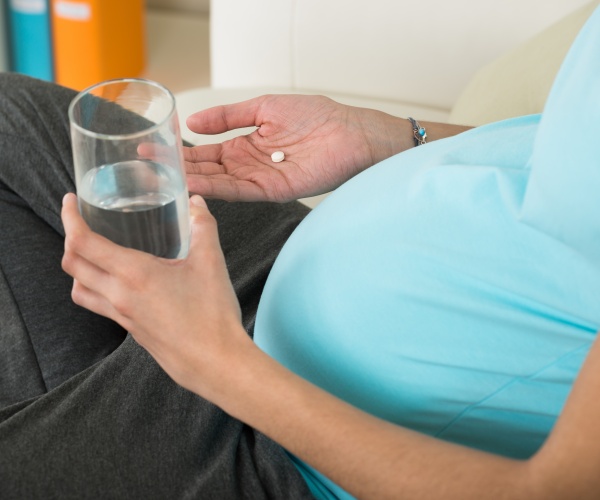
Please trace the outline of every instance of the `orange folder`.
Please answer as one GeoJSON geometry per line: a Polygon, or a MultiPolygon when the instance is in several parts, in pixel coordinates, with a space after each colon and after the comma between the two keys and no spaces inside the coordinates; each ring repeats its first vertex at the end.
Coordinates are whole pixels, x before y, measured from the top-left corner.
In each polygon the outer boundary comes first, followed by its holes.
{"type": "Polygon", "coordinates": [[[96,83],[109,79],[139,76],[145,66],[146,53],[145,40],[145,0],[52,0],[52,22],[55,80],[58,84],[78,90],[82,90],[96,83]]]}

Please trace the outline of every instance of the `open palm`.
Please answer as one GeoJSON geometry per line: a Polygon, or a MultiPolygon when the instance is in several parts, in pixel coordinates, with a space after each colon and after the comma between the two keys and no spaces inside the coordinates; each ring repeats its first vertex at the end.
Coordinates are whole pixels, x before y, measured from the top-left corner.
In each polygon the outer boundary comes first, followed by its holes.
{"type": "Polygon", "coordinates": [[[239,201],[255,201],[264,200],[282,202],[328,192],[377,161],[372,152],[373,121],[370,115],[378,112],[343,105],[321,96],[283,95],[267,95],[236,104],[220,106],[196,113],[188,118],[187,125],[194,132],[204,134],[216,134],[235,129],[254,126],[258,128],[251,133],[217,144],[185,148],[184,152],[189,190],[204,196],[239,201]],[[276,163],[271,160],[271,153],[281,150],[285,155],[284,162],[276,163]]]}

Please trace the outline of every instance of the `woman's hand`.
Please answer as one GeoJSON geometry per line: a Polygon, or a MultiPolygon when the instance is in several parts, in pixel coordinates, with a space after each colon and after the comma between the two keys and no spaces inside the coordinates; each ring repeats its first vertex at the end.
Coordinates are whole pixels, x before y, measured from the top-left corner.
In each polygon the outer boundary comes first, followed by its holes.
{"type": "Polygon", "coordinates": [[[62,216],[66,234],[63,269],[74,278],[72,297],[77,304],[117,322],[132,334],[138,343],[144,347],[176,382],[185,387],[210,396],[210,383],[219,373],[227,359],[228,354],[235,346],[252,344],[241,324],[239,305],[229,279],[223,255],[219,244],[216,222],[199,196],[193,197],[191,201],[192,228],[191,245],[188,258],[184,260],[162,259],[146,253],[122,247],[91,231],[79,214],[76,196],[69,194],[64,198],[62,216]]]}
{"type": "Polygon", "coordinates": [[[283,202],[324,193],[334,189],[361,171],[384,159],[412,146],[412,130],[409,122],[374,110],[345,106],[323,96],[279,95],[267,95],[236,104],[215,107],[196,113],[187,119],[189,129],[200,134],[216,134],[235,129],[256,126],[256,131],[219,144],[184,148],[189,190],[207,197],[244,201],[270,201],[283,202]],[[273,162],[270,155],[276,151],[285,153],[285,160],[280,163],[273,162]]]}

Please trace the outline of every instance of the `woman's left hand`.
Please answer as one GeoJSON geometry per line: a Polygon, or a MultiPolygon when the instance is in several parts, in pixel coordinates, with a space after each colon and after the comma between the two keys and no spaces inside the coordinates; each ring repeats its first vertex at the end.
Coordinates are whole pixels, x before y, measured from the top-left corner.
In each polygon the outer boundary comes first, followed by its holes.
{"type": "Polygon", "coordinates": [[[68,193],[63,200],[62,217],[66,233],[63,269],[74,278],[72,297],[75,303],[117,322],[132,334],[136,341],[145,348],[177,383],[210,398],[210,380],[217,376],[227,362],[228,351],[251,342],[242,326],[239,305],[231,284],[219,242],[216,222],[201,197],[195,195],[190,202],[192,227],[191,243],[188,257],[183,260],[162,259],[146,253],[122,247],[91,231],[79,213],[76,196],[68,193]],[[198,383],[206,384],[199,388],[198,383]]]}

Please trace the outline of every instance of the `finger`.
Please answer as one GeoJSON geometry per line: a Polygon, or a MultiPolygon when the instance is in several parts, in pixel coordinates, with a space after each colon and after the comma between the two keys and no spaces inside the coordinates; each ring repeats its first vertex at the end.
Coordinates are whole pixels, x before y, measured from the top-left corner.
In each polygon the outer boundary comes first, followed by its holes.
{"type": "Polygon", "coordinates": [[[127,320],[119,314],[113,306],[103,295],[88,288],[79,281],[78,280],[74,280],[71,296],[74,303],[95,313],[108,318],[120,324],[126,329],[130,330],[130,325],[127,324],[127,320]]]}
{"type": "Polygon", "coordinates": [[[136,268],[140,259],[147,259],[151,255],[125,248],[114,243],[91,230],[79,213],[77,202],[77,198],[74,194],[70,193],[63,198],[63,205],[61,215],[66,235],[65,242],[66,251],[73,252],[102,270],[112,275],[119,275],[120,271],[136,268]]]}
{"type": "Polygon", "coordinates": [[[184,147],[183,152],[184,160],[188,162],[198,163],[203,162],[208,162],[221,163],[222,148],[222,144],[212,144],[210,145],[203,145],[191,147],[184,147]]]}
{"type": "Polygon", "coordinates": [[[184,147],[183,152],[185,167],[188,174],[212,175],[225,173],[226,169],[221,162],[222,145],[218,144],[205,146],[184,147]]]}
{"type": "Polygon", "coordinates": [[[67,239],[80,235],[84,236],[91,231],[81,216],[78,209],[76,195],[72,193],[68,193],[63,198],[63,203],[61,213],[61,217],[67,239]]]}
{"type": "Polygon", "coordinates": [[[185,161],[185,168],[187,175],[201,175],[206,176],[224,174],[226,173],[226,169],[223,165],[212,162],[202,162],[196,163],[185,161]]]}
{"type": "Polygon", "coordinates": [[[262,96],[239,103],[219,106],[207,109],[193,114],[187,118],[186,123],[189,129],[194,132],[202,134],[216,134],[240,128],[255,126],[259,127],[257,113],[264,98],[262,96]]]}
{"type": "Polygon", "coordinates": [[[204,199],[197,194],[190,197],[190,218],[192,229],[192,231],[213,231],[216,226],[216,221],[210,212],[204,199]]]}
{"type": "Polygon", "coordinates": [[[228,175],[219,176],[213,175],[214,176],[187,175],[187,185],[190,192],[209,198],[216,198],[228,201],[242,201],[246,202],[255,201],[268,201],[269,199],[264,190],[253,182],[235,179],[228,175]]]}
{"type": "Polygon", "coordinates": [[[225,261],[220,244],[216,219],[211,214],[204,200],[201,196],[195,195],[190,198],[191,231],[189,259],[192,265],[213,272],[221,272],[226,268],[225,261]]]}
{"type": "Polygon", "coordinates": [[[214,264],[214,257],[222,255],[218,234],[217,224],[215,219],[210,212],[204,199],[200,195],[195,195],[190,198],[190,219],[191,225],[190,244],[190,248],[188,260],[192,262],[197,262],[199,266],[211,268],[214,264]]]}
{"type": "Polygon", "coordinates": [[[62,267],[64,271],[76,280],[88,288],[101,293],[105,293],[105,291],[108,274],[70,249],[69,245],[65,245],[65,252],[62,261],[62,267]]]}
{"type": "Polygon", "coordinates": [[[191,245],[210,247],[214,248],[215,244],[220,249],[216,219],[211,214],[205,201],[200,195],[193,195],[190,199],[191,242],[191,245]]]}
{"type": "Polygon", "coordinates": [[[190,215],[193,220],[196,217],[202,217],[206,215],[211,215],[207,205],[204,199],[201,196],[195,195],[190,198],[190,215]]]}
{"type": "Polygon", "coordinates": [[[225,172],[243,166],[249,167],[264,166],[271,168],[270,157],[271,153],[264,152],[264,145],[258,145],[256,142],[257,133],[253,133],[247,136],[243,136],[230,140],[226,141],[221,144],[206,145],[184,148],[184,159],[188,168],[198,164],[198,168],[206,169],[205,173],[210,174],[225,172]]]}
{"type": "Polygon", "coordinates": [[[137,151],[140,158],[152,160],[157,162],[161,162],[169,164],[177,164],[179,161],[179,148],[163,144],[160,144],[149,142],[138,144],[137,151]]]}

